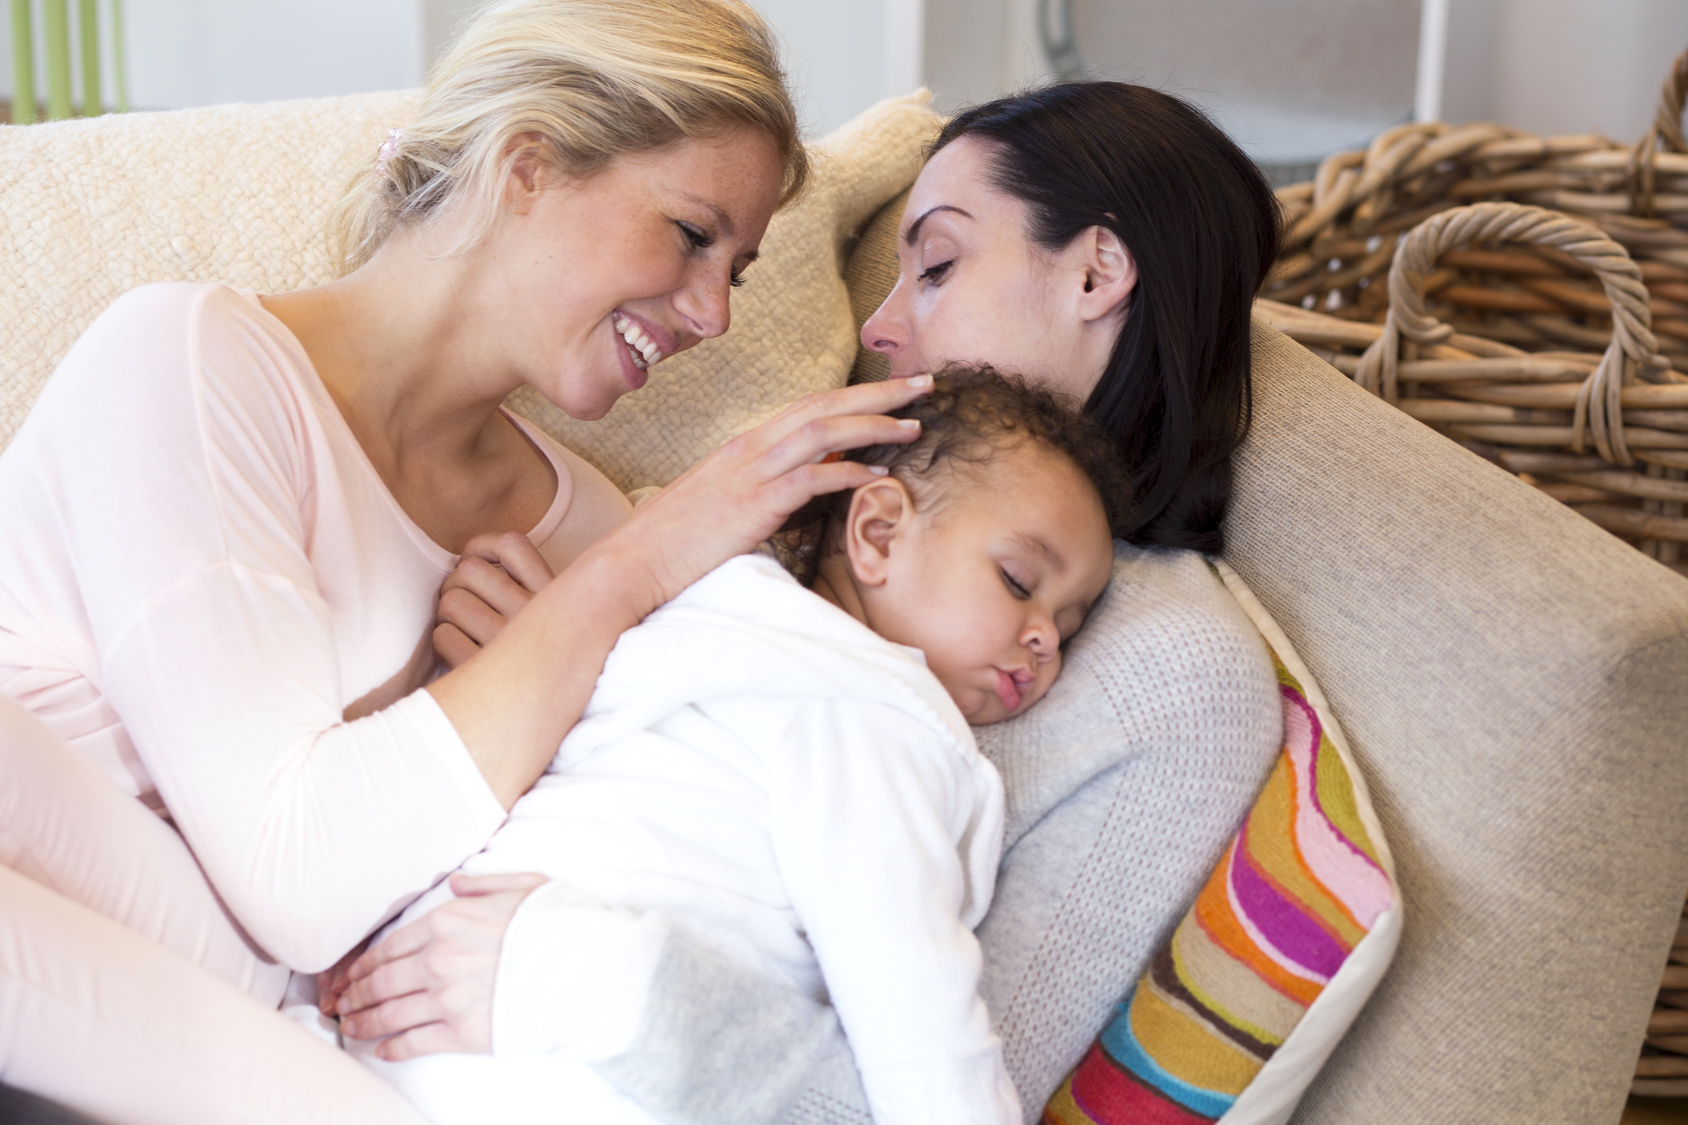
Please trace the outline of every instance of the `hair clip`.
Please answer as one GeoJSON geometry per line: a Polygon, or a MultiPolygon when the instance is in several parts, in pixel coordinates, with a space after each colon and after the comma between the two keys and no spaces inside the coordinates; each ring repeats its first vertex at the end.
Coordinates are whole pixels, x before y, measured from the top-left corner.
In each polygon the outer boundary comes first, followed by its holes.
{"type": "Polygon", "coordinates": [[[375,166],[376,172],[384,172],[387,162],[396,154],[404,136],[403,131],[395,128],[390,131],[378,150],[375,166]]]}

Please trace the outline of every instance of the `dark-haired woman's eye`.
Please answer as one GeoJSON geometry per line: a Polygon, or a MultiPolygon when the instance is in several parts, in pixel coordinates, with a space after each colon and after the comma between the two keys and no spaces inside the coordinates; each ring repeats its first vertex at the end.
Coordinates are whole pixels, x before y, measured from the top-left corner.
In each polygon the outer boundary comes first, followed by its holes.
{"type": "Polygon", "coordinates": [[[676,224],[683,233],[693,250],[706,249],[714,244],[714,239],[701,229],[689,223],[682,221],[676,221],[676,224]]]}
{"type": "Polygon", "coordinates": [[[999,568],[999,572],[1005,584],[1016,599],[1023,600],[1029,598],[1030,594],[1026,586],[1012,576],[1007,570],[999,568]]]}
{"type": "Polygon", "coordinates": [[[953,264],[953,260],[948,260],[931,266],[918,275],[916,281],[923,282],[940,283],[953,264]]]}
{"type": "Polygon", "coordinates": [[[729,283],[732,287],[742,287],[746,282],[744,275],[738,271],[733,271],[730,276],[729,283]]]}

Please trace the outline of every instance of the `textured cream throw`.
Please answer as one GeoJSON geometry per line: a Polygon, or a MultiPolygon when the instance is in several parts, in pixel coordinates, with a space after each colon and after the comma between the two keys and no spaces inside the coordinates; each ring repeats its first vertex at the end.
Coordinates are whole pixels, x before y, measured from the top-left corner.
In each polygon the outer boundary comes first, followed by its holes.
{"type": "MultiPolygon", "coordinates": [[[[326,234],[327,217],[356,173],[368,166],[387,130],[405,125],[417,99],[414,91],[328,99],[116,116],[0,131],[0,449],[10,440],[53,368],[88,324],[121,293],[145,283],[167,280],[219,281],[263,292],[283,292],[331,279],[326,234]]],[[[860,225],[917,174],[921,144],[937,127],[925,94],[884,101],[811,147],[817,173],[803,198],[774,218],[746,287],[735,292],[730,333],[656,366],[645,389],[622,400],[602,422],[576,423],[532,395],[518,395],[516,406],[627,489],[665,483],[726,439],[805,393],[843,385],[857,348],[849,301],[839,274],[844,245],[860,225]]]]}

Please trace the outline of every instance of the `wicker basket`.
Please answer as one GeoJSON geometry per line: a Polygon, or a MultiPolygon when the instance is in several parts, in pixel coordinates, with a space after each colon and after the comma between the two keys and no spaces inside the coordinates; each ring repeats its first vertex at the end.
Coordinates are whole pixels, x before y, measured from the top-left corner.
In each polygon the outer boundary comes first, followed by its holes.
{"type": "Polygon", "coordinates": [[[1684,913],[1676,934],[1658,1001],[1649,1021],[1644,1049],[1632,1088],[1633,1093],[1647,1096],[1688,1098],[1688,905],[1684,905],[1684,913]]]}
{"type": "Polygon", "coordinates": [[[1409,125],[1386,131],[1364,151],[1338,154],[1324,161],[1314,182],[1280,189],[1287,229],[1285,248],[1267,283],[1259,311],[1366,387],[1685,574],[1688,489],[1688,297],[1688,145],[1680,127],[1688,70],[1688,51],[1671,68],[1654,126],[1634,149],[1596,136],[1540,138],[1495,125],[1409,125]]]}

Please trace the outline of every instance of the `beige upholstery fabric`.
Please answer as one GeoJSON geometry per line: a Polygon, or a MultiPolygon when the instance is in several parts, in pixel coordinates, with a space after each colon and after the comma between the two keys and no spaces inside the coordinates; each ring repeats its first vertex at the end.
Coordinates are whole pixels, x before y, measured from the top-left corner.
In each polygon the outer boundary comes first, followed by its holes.
{"type": "MultiPolygon", "coordinates": [[[[329,279],[325,220],[353,175],[368,164],[389,127],[403,126],[417,95],[403,92],[309,101],[119,116],[0,131],[0,307],[0,448],[9,441],[57,361],[100,311],[126,289],[159,280],[220,280],[261,291],[285,291],[329,279]]],[[[839,274],[846,239],[916,175],[921,147],[937,125],[923,92],[882,102],[813,147],[816,175],[801,200],[775,217],[745,287],[734,294],[732,330],[654,368],[647,388],[622,400],[602,422],[576,423],[530,393],[516,396],[516,407],[599,466],[625,489],[666,482],[728,438],[804,393],[843,385],[857,349],[848,296],[839,274]]]]}
{"type": "Polygon", "coordinates": [[[1255,424],[1240,459],[1226,555],[1290,636],[1344,724],[1393,847],[1408,915],[1396,964],[1304,1101],[1295,1121],[1349,1125],[1411,1121],[1575,1123],[1617,1121],[1688,875],[1688,582],[1364,392],[1282,335],[1256,323],[1255,424]]]}
{"type": "MultiPolygon", "coordinates": [[[[867,222],[848,256],[843,275],[848,290],[858,338],[862,327],[895,285],[898,269],[896,238],[910,190],[904,190],[878,210],[867,222]]],[[[880,353],[860,347],[848,380],[851,384],[886,379],[890,373],[889,360],[880,353]]]]}
{"type": "Polygon", "coordinates": [[[415,101],[414,91],[258,105],[121,115],[0,130],[0,376],[0,449],[9,441],[53,368],[86,326],[119,294],[145,283],[167,280],[218,281],[262,291],[282,292],[331,279],[325,230],[328,215],[356,172],[369,165],[388,129],[402,125],[415,101]]]}

